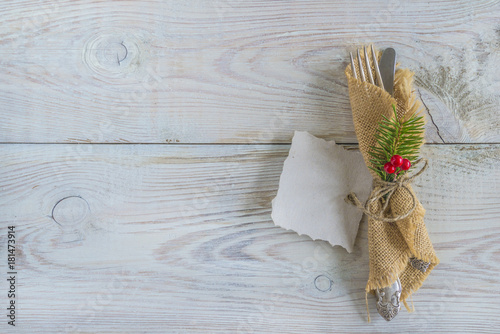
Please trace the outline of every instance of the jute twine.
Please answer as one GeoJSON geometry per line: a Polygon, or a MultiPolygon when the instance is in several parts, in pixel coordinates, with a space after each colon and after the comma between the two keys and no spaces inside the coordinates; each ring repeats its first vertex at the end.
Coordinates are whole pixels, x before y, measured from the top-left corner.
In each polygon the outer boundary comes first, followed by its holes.
{"type": "MultiPolygon", "coordinates": [[[[411,184],[427,167],[427,161],[423,160],[425,164],[421,170],[412,176],[403,177],[395,182],[383,182],[374,171],[370,171],[374,179],[372,194],[364,206],[354,194],[350,194],[349,201],[361,209],[368,215],[369,276],[365,291],[373,294],[375,289],[381,289],[390,285],[399,278],[402,286],[401,300],[408,309],[406,299],[419,289],[425,280],[439,262],[427,232],[424,221],[425,210],[414,193],[411,184]],[[422,272],[410,264],[411,256],[431,264],[426,271],[422,272]]],[[[398,69],[395,74],[393,96],[373,84],[355,79],[352,75],[351,65],[348,65],[345,72],[347,79],[354,126],[358,140],[360,150],[367,166],[373,167],[370,161],[371,157],[369,153],[370,147],[377,145],[375,135],[383,115],[389,118],[393,116],[392,104],[396,106],[397,116],[402,122],[415,113],[421,112],[421,104],[416,97],[413,87],[413,73],[407,69],[398,69]]],[[[367,71],[364,55],[361,54],[363,70],[367,71]]],[[[355,64],[359,73],[359,65],[355,64]]],[[[380,58],[380,52],[376,53],[380,58]]]]}
{"type": "Polygon", "coordinates": [[[427,159],[421,158],[416,161],[414,165],[416,165],[423,161],[425,162],[424,166],[416,173],[410,176],[403,175],[397,180],[390,182],[384,181],[380,179],[374,179],[374,190],[364,205],[359,200],[356,195],[352,192],[345,198],[345,201],[354,205],[364,212],[368,217],[384,222],[395,222],[406,218],[410,216],[412,212],[416,209],[418,201],[414,193],[410,190],[409,186],[413,181],[417,177],[423,173],[427,169],[428,163],[427,159]],[[402,189],[406,191],[412,200],[412,207],[403,213],[394,217],[387,217],[386,212],[392,196],[398,189],[402,189]],[[378,212],[374,212],[370,211],[370,207],[376,202],[382,200],[383,204],[381,208],[378,212]]]}

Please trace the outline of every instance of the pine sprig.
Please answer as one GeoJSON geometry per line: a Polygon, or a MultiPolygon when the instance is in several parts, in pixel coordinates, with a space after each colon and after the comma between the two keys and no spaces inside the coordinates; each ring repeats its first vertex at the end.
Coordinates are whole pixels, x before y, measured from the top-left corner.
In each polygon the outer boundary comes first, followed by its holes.
{"type": "Polygon", "coordinates": [[[423,142],[424,124],[425,126],[424,117],[415,113],[402,123],[398,118],[395,106],[393,104],[394,117],[388,118],[382,115],[383,119],[379,124],[379,128],[375,136],[377,140],[377,144],[370,147],[369,155],[373,158],[369,159],[373,166],[368,167],[374,171],[385,181],[393,181],[397,174],[387,174],[384,169],[384,164],[388,162],[393,155],[399,155],[409,160],[413,164],[418,159],[420,148],[423,142]]]}

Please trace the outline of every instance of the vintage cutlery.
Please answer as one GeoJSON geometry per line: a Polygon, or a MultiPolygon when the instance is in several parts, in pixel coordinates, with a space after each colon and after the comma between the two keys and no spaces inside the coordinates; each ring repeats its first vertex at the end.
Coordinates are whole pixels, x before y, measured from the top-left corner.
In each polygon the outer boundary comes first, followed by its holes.
{"type": "MultiPolygon", "coordinates": [[[[392,48],[387,48],[382,54],[379,66],[376,55],[372,44],[371,48],[372,60],[370,63],[370,56],[365,47],[364,48],[365,63],[367,70],[367,75],[370,83],[376,84],[390,94],[393,95],[393,91],[396,60],[396,51],[392,48]],[[377,84],[373,78],[371,62],[372,62],[375,73],[377,84]]],[[[385,320],[390,321],[400,312],[400,298],[402,290],[400,279],[398,277],[392,285],[380,289],[376,289],[377,307],[378,312],[385,320]]],[[[361,81],[366,81],[359,50],[357,52],[357,58],[361,81]]],[[[353,57],[351,52],[351,66],[354,78],[357,78],[357,75],[353,57]]]]}

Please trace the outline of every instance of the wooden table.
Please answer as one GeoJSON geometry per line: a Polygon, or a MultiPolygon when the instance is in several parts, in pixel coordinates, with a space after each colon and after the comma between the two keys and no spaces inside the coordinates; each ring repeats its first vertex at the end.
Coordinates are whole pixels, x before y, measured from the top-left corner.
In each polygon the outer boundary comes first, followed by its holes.
{"type": "Polygon", "coordinates": [[[498,333],[500,329],[500,108],[500,6],[498,1],[304,1],[175,0],[163,1],[15,1],[0,2],[1,157],[0,173],[1,333],[331,333],[498,333]],[[398,51],[400,64],[415,71],[416,91],[424,103],[428,121],[424,154],[430,161],[430,168],[414,185],[426,210],[427,227],[441,262],[414,297],[415,313],[403,311],[391,324],[377,316],[374,300],[370,299],[371,323],[367,323],[364,294],[368,265],[366,222],[362,222],[353,253],[273,226],[270,211],[294,129],[345,144],[356,144],[345,78],[348,52],[371,42],[381,49],[391,46],[398,51]],[[15,226],[16,328],[7,325],[8,289],[7,242],[8,226],[15,226]]]}

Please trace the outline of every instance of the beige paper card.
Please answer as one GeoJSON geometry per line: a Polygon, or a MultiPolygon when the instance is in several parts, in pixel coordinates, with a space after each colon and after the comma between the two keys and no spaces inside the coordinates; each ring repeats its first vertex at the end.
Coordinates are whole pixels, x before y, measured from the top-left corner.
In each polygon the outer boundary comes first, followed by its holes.
{"type": "Polygon", "coordinates": [[[279,184],[277,196],[272,202],[272,218],[276,225],[308,236],[315,240],[325,240],[334,246],[339,245],[343,247],[350,253],[353,249],[355,240],[362,214],[360,210],[344,201],[347,194],[352,191],[357,194],[361,201],[366,200],[371,190],[372,178],[359,151],[347,151],[333,141],[325,141],[305,132],[295,131],[288,157],[285,161],[279,184]]]}

